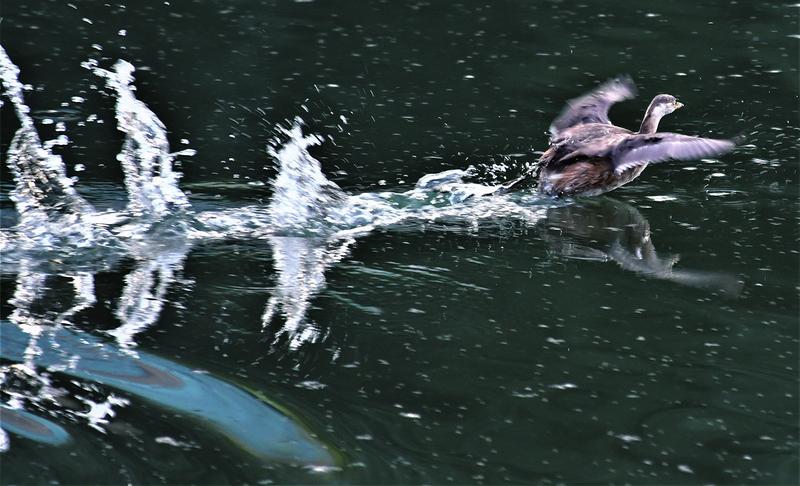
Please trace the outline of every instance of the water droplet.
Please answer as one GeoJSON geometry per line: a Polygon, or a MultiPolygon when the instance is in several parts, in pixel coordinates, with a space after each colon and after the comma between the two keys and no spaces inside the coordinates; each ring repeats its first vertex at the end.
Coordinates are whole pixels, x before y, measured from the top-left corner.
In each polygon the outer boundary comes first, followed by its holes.
{"type": "Polygon", "coordinates": [[[673,201],[677,200],[677,198],[673,196],[665,195],[657,195],[653,196],[647,196],[647,198],[653,201],[660,202],[673,201]]]}

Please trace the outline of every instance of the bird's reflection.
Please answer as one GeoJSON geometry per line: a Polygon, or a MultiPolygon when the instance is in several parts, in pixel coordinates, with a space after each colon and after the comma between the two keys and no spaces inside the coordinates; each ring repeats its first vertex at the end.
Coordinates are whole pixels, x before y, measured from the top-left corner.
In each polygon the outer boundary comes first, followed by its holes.
{"type": "MultiPolygon", "coordinates": [[[[613,262],[623,269],[650,278],[663,280],[733,296],[740,294],[742,284],[733,274],[674,268],[679,259],[677,255],[659,254],[651,238],[650,225],[640,211],[630,204],[604,197],[595,199],[578,201],[568,205],[548,207],[539,220],[534,223],[551,251],[562,257],[584,260],[613,262]]],[[[357,235],[350,235],[346,238],[333,238],[274,236],[267,238],[272,250],[277,282],[262,317],[263,329],[268,332],[278,312],[284,317],[282,323],[272,336],[274,346],[282,336],[287,339],[289,348],[294,350],[303,344],[317,342],[325,338],[325,328],[306,319],[313,300],[326,287],[325,271],[348,256],[357,235]]]]}
{"type": "Polygon", "coordinates": [[[615,262],[620,268],[651,278],[665,280],[680,284],[723,293],[730,296],[737,296],[741,290],[742,284],[735,276],[727,273],[674,268],[679,259],[677,255],[664,255],[657,252],[651,237],[650,225],[640,211],[630,204],[606,197],[588,200],[582,200],[570,205],[549,208],[541,225],[542,237],[553,251],[567,258],[615,262]]]}

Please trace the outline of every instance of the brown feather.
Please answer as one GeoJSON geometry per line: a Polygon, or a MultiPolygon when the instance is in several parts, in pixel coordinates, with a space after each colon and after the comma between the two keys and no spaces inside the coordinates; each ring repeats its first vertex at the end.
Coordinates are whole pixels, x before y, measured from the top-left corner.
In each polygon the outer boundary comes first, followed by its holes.
{"type": "MultiPolygon", "coordinates": [[[[615,189],[637,178],[648,164],[669,160],[692,160],[727,153],[736,146],[732,140],[717,140],[656,131],[660,118],[682,106],[672,95],[662,94],[655,96],[647,109],[639,134],[610,123],[607,111],[613,103],[635,96],[635,88],[630,78],[622,77],[608,81],[587,94],[569,101],[566,108],[551,126],[551,145],[541,157],[537,167],[539,176],[538,191],[544,194],[558,196],[595,195],[615,189]]],[[[531,171],[501,186],[497,192],[508,192],[525,188],[535,176],[535,171],[531,171]]]]}

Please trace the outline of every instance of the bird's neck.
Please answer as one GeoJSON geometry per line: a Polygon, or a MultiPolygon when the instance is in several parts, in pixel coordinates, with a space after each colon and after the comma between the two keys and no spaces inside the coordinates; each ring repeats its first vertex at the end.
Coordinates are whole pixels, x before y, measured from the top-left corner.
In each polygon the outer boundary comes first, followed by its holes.
{"type": "Polygon", "coordinates": [[[649,134],[656,133],[662,115],[656,112],[652,104],[647,110],[638,132],[640,134],[649,134]]]}

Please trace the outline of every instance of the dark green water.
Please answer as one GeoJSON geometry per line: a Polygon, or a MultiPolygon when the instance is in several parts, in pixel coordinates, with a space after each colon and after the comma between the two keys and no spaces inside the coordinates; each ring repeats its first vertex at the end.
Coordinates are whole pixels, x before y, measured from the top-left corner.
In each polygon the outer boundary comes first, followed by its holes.
{"type": "MultiPolygon", "coordinates": [[[[329,177],[350,193],[409,188],[424,174],[474,165],[487,181],[517,174],[547,146],[547,127],[566,101],[616,73],[632,74],[641,97],[614,107],[610,118],[621,126],[636,127],[651,96],[664,92],[676,95],[687,107],[663,120],[661,129],[716,137],[745,136],[744,146],[718,160],[660,164],[609,196],[540,208],[536,222],[509,216],[478,223],[410,222],[361,235],[340,259],[304,240],[236,240],[197,244],[156,279],[170,283],[161,296],[143,296],[163,305],[153,321],[139,329],[129,352],[106,332],[122,325],[117,309],[143,263],[130,257],[92,273],[96,302],[77,310],[39,354],[46,382],[24,370],[25,342],[7,320],[54,324],[74,300],[76,272],[52,262],[45,273],[45,297],[23,306],[19,287],[27,269],[2,268],[2,401],[22,405],[27,416],[2,410],[9,448],[0,456],[1,483],[567,483],[794,484],[798,482],[798,18],[799,6],[778,2],[490,2],[333,2],[177,1],[120,3],[8,1],[1,7],[0,40],[33,89],[25,94],[45,139],[58,134],[48,120],[63,122],[72,144],[59,150],[83,194],[100,208],[124,201],[113,99],[81,62],[93,57],[105,68],[121,57],[136,65],[137,94],[165,123],[173,147],[198,150],[179,167],[194,206],[242,206],[269,201],[268,181],[277,171],[265,149],[281,122],[298,116],[327,142],[311,150],[329,177]],[[270,297],[291,288],[284,276],[299,275],[294,295],[307,293],[305,318],[294,328],[286,310],[261,325],[270,297]],[[91,363],[78,371],[59,372],[58,347],[91,363]],[[305,255],[294,275],[280,254],[305,255]],[[94,405],[105,402],[115,411],[97,423],[94,405]],[[25,418],[57,432],[11,426],[25,418]],[[142,370],[148,378],[119,379],[142,370]]],[[[14,220],[9,170],[2,163],[2,225],[14,220]]],[[[18,125],[10,107],[2,107],[2,158],[18,125]]]]}

